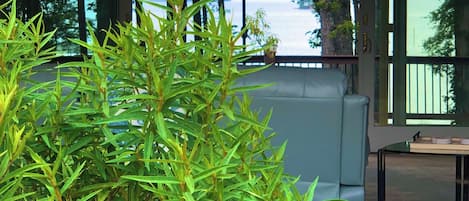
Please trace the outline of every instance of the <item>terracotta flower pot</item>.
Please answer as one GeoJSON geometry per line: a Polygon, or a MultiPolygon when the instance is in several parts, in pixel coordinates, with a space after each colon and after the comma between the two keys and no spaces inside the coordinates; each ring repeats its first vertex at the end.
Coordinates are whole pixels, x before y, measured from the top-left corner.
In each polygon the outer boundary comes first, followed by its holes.
{"type": "Polygon", "coordinates": [[[264,61],[266,65],[271,64],[275,64],[276,60],[275,57],[276,59],[276,54],[277,48],[276,46],[272,46],[272,47],[265,50],[264,51],[264,61]]]}

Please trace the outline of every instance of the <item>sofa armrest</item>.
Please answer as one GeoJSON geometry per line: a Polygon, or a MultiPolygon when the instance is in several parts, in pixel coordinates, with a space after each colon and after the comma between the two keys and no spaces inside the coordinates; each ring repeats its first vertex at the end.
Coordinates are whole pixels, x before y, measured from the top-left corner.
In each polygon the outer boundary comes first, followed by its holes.
{"type": "Polygon", "coordinates": [[[341,160],[341,184],[346,185],[364,185],[365,170],[367,163],[369,149],[369,145],[367,132],[368,122],[368,106],[369,100],[367,97],[358,95],[345,95],[344,100],[342,141],[341,160]]]}

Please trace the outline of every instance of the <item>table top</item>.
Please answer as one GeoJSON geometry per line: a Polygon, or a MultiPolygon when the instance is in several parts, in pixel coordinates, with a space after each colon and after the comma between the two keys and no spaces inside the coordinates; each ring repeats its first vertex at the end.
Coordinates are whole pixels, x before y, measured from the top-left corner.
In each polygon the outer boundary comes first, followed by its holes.
{"type": "Polygon", "coordinates": [[[410,146],[410,141],[402,141],[404,142],[400,142],[388,145],[380,149],[381,151],[397,153],[406,153],[425,154],[448,155],[469,155],[469,150],[454,150],[434,149],[411,149],[410,146]]]}

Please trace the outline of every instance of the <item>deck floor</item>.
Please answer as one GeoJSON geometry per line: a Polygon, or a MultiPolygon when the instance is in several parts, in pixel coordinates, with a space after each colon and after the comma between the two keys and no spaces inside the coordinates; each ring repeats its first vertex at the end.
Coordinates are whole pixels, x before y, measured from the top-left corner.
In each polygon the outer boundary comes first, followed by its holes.
{"type": "MultiPolygon", "coordinates": [[[[420,155],[392,154],[388,154],[386,157],[386,201],[432,201],[455,200],[455,157],[451,156],[420,155]]],[[[377,201],[377,154],[370,154],[368,166],[366,170],[366,201],[377,201]]]]}

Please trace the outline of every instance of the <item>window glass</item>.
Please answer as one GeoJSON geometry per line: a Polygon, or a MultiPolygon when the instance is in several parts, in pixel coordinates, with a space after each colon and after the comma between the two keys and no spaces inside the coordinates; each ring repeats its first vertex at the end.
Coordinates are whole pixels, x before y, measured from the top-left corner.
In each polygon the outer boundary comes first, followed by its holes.
{"type": "Polygon", "coordinates": [[[41,1],[41,6],[44,13],[44,18],[46,27],[49,31],[52,30],[57,29],[56,33],[51,45],[55,45],[57,49],[59,55],[76,55],[79,51],[79,46],[73,43],[68,40],[70,38],[78,38],[78,9],[76,1],[41,1]]]}
{"type": "MultiPolygon", "coordinates": [[[[80,29],[86,29],[86,26],[79,27],[79,13],[78,0],[61,1],[53,0],[43,0],[39,1],[23,0],[17,0],[17,12],[20,18],[26,21],[36,14],[42,11],[46,31],[51,31],[56,30],[55,34],[48,46],[51,47],[55,46],[59,56],[73,56],[81,54],[79,45],[73,43],[68,39],[75,38],[79,38],[80,29]]],[[[84,11],[85,19],[91,26],[96,27],[96,0],[84,0],[84,11]]],[[[87,38],[89,39],[89,34],[87,38]]]]}
{"type": "MultiPolygon", "coordinates": [[[[382,95],[377,101],[380,109],[386,105],[389,113],[401,114],[405,113],[405,125],[445,125],[468,126],[469,122],[468,114],[469,110],[469,91],[467,87],[469,83],[467,67],[469,63],[467,59],[456,59],[452,57],[469,57],[469,51],[466,51],[469,43],[463,36],[468,30],[466,23],[468,19],[465,14],[469,9],[469,1],[437,0],[407,0],[406,36],[406,49],[396,51],[405,51],[407,55],[403,58],[398,58],[395,53],[393,61],[406,61],[405,67],[391,64],[388,73],[389,77],[387,81],[389,87],[385,89],[381,88],[379,90],[388,90],[386,101],[382,95]],[[403,94],[393,94],[393,88],[401,86],[405,83],[405,90],[399,93],[405,93],[405,111],[397,111],[400,107],[392,108],[395,104],[393,96],[402,97],[403,94]],[[394,80],[393,67],[405,69],[405,80],[398,81],[394,80]]],[[[389,36],[389,55],[392,55],[394,43],[391,32],[389,36]]],[[[382,118],[386,111],[381,109],[379,114],[382,118]]],[[[390,0],[392,6],[396,2],[401,2],[396,0],[390,0]]],[[[391,15],[393,6],[388,7],[391,15]]],[[[400,19],[393,22],[398,23],[400,19]]],[[[392,117],[401,117],[402,115],[392,117]]]]}
{"type": "Polygon", "coordinates": [[[436,31],[435,23],[431,19],[431,12],[435,11],[443,2],[439,0],[408,0],[407,3],[407,56],[431,56],[431,50],[425,49],[424,46],[425,41],[428,41],[430,37],[434,36],[436,31]]]}
{"type": "MultiPolygon", "coordinates": [[[[97,27],[97,15],[96,0],[85,0],[85,16],[86,22],[96,29],[97,27]]],[[[91,42],[90,36],[88,32],[87,33],[87,41],[90,42],[91,42]]]]}

